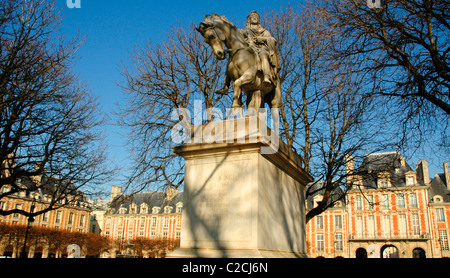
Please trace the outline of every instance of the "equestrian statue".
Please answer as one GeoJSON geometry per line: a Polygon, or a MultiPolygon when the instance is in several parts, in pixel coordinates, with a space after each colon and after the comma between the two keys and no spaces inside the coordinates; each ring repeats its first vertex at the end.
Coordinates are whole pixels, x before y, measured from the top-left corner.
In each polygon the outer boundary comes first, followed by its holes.
{"type": "Polygon", "coordinates": [[[281,86],[279,76],[280,67],[279,58],[276,49],[276,39],[265,29],[261,25],[259,14],[255,10],[248,15],[246,29],[239,29],[224,16],[220,16],[216,14],[207,15],[196,30],[201,33],[205,40],[211,47],[215,56],[219,60],[224,60],[229,53],[229,55],[223,88],[215,93],[224,94],[228,94],[229,85],[232,84],[233,92],[233,99],[232,108],[233,110],[242,108],[242,91],[247,95],[246,102],[248,110],[250,113],[255,113],[267,103],[270,108],[279,108],[281,101],[281,86]]]}

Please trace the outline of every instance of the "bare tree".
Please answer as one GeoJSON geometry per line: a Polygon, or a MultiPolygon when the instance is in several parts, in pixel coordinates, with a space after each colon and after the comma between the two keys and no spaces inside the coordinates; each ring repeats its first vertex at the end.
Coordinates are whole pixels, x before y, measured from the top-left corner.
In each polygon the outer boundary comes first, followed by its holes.
{"type": "Polygon", "coordinates": [[[318,110],[318,104],[322,96],[318,90],[317,82],[321,79],[324,71],[326,52],[329,47],[334,30],[323,21],[323,16],[308,5],[293,7],[289,5],[281,10],[265,14],[264,18],[267,26],[275,36],[278,42],[278,52],[280,56],[281,69],[280,78],[282,82],[283,104],[280,108],[281,118],[281,133],[289,147],[296,149],[302,156],[305,170],[309,171],[311,152],[311,127],[314,123],[318,110]]]}
{"type": "Polygon", "coordinates": [[[81,43],[79,37],[67,43],[58,29],[61,23],[61,16],[55,11],[55,2],[42,0],[26,1],[5,0],[0,3],[0,156],[1,165],[0,199],[16,194],[30,198],[32,193],[39,192],[38,196],[47,196],[47,204],[42,210],[31,212],[13,208],[0,208],[0,215],[18,213],[31,217],[55,208],[78,201],[81,197],[79,189],[83,186],[87,190],[96,190],[95,183],[108,172],[104,167],[105,155],[100,134],[96,128],[101,124],[101,119],[96,101],[89,93],[87,89],[70,70],[70,66],[81,43]],[[89,184],[93,185],[90,189],[85,186],[89,184]]]}
{"type": "Polygon", "coordinates": [[[420,108],[424,101],[429,102],[435,107],[450,115],[450,68],[448,56],[450,49],[450,41],[448,37],[450,30],[450,2],[445,0],[427,0],[421,1],[393,0],[383,2],[379,8],[372,8],[368,6],[366,1],[334,1],[326,2],[326,8],[331,20],[342,29],[343,39],[351,38],[351,42],[347,43],[339,54],[365,64],[363,70],[370,71],[372,75],[390,86],[383,86],[380,94],[396,96],[420,108]]]}
{"type": "Polygon", "coordinates": [[[378,1],[379,7],[368,6],[368,1],[342,1],[326,0],[315,2],[318,8],[327,14],[327,20],[339,29],[341,35],[336,39],[337,43],[333,45],[336,60],[349,61],[360,65],[358,69],[366,74],[365,84],[373,84],[374,89],[370,92],[382,104],[388,105],[392,123],[398,123],[399,137],[398,145],[419,148],[426,144],[434,148],[441,146],[448,153],[450,101],[450,40],[448,35],[450,31],[450,2],[446,0],[400,0],[378,1]],[[437,142],[429,142],[431,138],[436,138],[437,142]]]}
{"type": "Polygon", "coordinates": [[[335,202],[344,198],[352,184],[345,181],[353,174],[346,171],[345,166],[351,156],[354,161],[360,161],[369,146],[372,151],[386,147],[386,143],[380,144],[379,137],[384,123],[375,119],[375,105],[362,80],[363,74],[358,74],[357,64],[346,63],[334,60],[332,51],[336,36],[339,36],[336,26],[325,20],[327,15],[309,3],[295,7],[289,6],[279,12],[275,11],[265,14],[264,21],[278,42],[282,70],[280,75],[283,91],[283,104],[280,108],[282,137],[303,159],[303,166],[314,178],[314,183],[308,185],[306,195],[307,199],[320,193],[322,198],[318,206],[308,212],[306,217],[307,221],[331,207],[335,202]]]}
{"type": "Polygon", "coordinates": [[[173,129],[183,118],[190,124],[199,124],[213,120],[213,114],[197,115],[206,109],[220,106],[230,98],[214,93],[221,88],[224,71],[224,64],[217,61],[209,47],[195,30],[193,23],[187,31],[182,27],[173,27],[166,40],[157,44],[150,43],[135,50],[132,56],[133,65],[129,67],[123,66],[123,74],[126,79],[126,83],[123,87],[129,97],[127,103],[121,107],[119,114],[121,124],[129,128],[130,132],[129,140],[134,160],[133,170],[129,178],[129,185],[134,187],[131,191],[136,192],[152,186],[172,186],[177,187],[182,184],[184,175],[184,161],[172,152],[173,141],[172,136],[173,129]],[[194,101],[202,105],[194,109],[194,101]],[[200,122],[193,122],[200,117],[200,122]],[[187,114],[181,113],[182,108],[187,114]]]}

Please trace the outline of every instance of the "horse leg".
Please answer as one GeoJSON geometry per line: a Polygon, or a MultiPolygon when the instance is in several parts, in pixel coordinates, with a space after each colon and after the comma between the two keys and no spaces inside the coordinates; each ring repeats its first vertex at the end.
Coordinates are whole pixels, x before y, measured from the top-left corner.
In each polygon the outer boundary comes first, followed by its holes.
{"type": "Polygon", "coordinates": [[[227,95],[228,93],[229,86],[231,81],[231,77],[230,79],[228,72],[227,74],[226,72],[224,80],[224,84],[221,90],[217,91],[216,90],[216,94],[227,95]]]}
{"type": "Polygon", "coordinates": [[[242,86],[251,83],[254,79],[256,75],[256,69],[250,68],[239,78],[237,79],[233,82],[233,89],[234,93],[233,98],[232,108],[240,108],[242,105],[241,98],[242,90],[242,86]]]}
{"type": "Polygon", "coordinates": [[[264,107],[264,103],[262,101],[262,91],[260,90],[256,90],[247,95],[249,96],[247,97],[251,96],[251,97],[250,101],[247,101],[247,108],[248,108],[247,112],[247,116],[257,116],[260,108],[264,107]]]}
{"type": "Polygon", "coordinates": [[[270,105],[269,103],[270,108],[279,108],[282,102],[281,87],[281,83],[279,79],[277,79],[275,83],[275,87],[273,92],[274,94],[270,101],[270,105]]]}

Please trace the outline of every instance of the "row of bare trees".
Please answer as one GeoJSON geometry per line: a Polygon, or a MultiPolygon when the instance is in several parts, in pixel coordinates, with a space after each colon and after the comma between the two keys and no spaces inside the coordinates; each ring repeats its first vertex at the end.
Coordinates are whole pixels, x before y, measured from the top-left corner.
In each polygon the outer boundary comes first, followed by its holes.
{"type": "MultiPolygon", "coordinates": [[[[283,140],[303,158],[304,166],[318,184],[308,188],[307,196],[320,192],[323,196],[322,202],[306,216],[308,221],[344,197],[351,186],[345,166],[350,157],[357,165],[367,153],[398,148],[405,152],[411,149],[416,152],[425,145],[440,149],[448,156],[449,92],[449,24],[448,1],[441,0],[435,1],[384,1],[379,9],[370,9],[365,1],[321,0],[271,11],[262,16],[262,23],[278,41],[277,47],[280,55],[283,102],[280,108],[280,130],[283,140]],[[340,189],[340,196],[331,196],[340,189]]],[[[141,188],[164,184],[178,186],[182,184],[183,162],[171,152],[170,132],[179,119],[170,117],[175,108],[186,108],[193,112],[193,100],[201,99],[205,108],[216,107],[223,110],[229,106],[229,97],[213,93],[220,88],[225,65],[214,58],[211,51],[200,36],[194,32],[193,26],[173,28],[165,43],[149,43],[132,53],[133,65],[124,65],[123,72],[126,82],[123,86],[130,99],[120,113],[122,124],[130,128],[130,140],[136,163],[129,182],[141,188]]],[[[211,117],[203,117],[204,122],[211,121],[211,117]]]]}
{"type": "Polygon", "coordinates": [[[27,232],[27,226],[23,225],[0,223],[0,255],[5,256],[10,256],[21,257],[22,255],[26,236],[25,256],[41,257],[45,251],[47,257],[52,256],[63,256],[68,255],[67,249],[69,245],[76,244],[81,247],[80,255],[84,257],[102,257],[105,251],[111,256],[123,255],[129,253],[139,257],[162,258],[169,252],[179,247],[180,243],[179,239],[147,238],[143,237],[135,238],[124,244],[123,240],[113,239],[99,234],[71,231],[63,229],[39,226],[29,227],[27,232]]]}
{"type": "Polygon", "coordinates": [[[46,249],[48,257],[50,254],[62,256],[61,255],[67,254],[67,247],[72,244],[78,244],[81,248],[81,254],[84,256],[98,256],[104,251],[110,248],[111,242],[105,237],[98,234],[70,231],[62,229],[39,226],[29,227],[27,232],[27,225],[13,225],[1,222],[0,225],[0,250],[3,250],[3,255],[9,254],[11,257],[16,251],[16,257],[20,257],[23,251],[25,241],[25,237],[27,238],[25,250],[25,254],[29,255],[32,246],[34,251],[34,257],[39,253],[41,257],[46,249]]]}

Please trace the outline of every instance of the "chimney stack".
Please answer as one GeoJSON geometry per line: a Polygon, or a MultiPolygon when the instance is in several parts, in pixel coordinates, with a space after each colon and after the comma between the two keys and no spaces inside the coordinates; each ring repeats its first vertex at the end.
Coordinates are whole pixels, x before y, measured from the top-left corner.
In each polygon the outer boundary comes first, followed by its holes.
{"type": "Polygon", "coordinates": [[[354,165],[353,156],[349,154],[345,155],[345,171],[347,176],[346,179],[348,184],[350,184],[353,180],[354,169],[354,165]]]}
{"type": "Polygon", "coordinates": [[[447,190],[450,190],[450,179],[449,166],[447,161],[446,160],[443,164],[444,168],[444,177],[447,188],[447,190]]]}
{"type": "Polygon", "coordinates": [[[402,155],[400,155],[400,159],[401,165],[402,167],[406,166],[406,164],[405,157],[402,155]]]}
{"type": "Polygon", "coordinates": [[[430,183],[429,175],[428,170],[428,164],[426,160],[420,160],[416,167],[417,179],[419,183],[428,184],[430,183]]]}
{"type": "Polygon", "coordinates": [[[122,194],[122,187],[118,186],[114,186],[114,184],[111,189],[111,202],[116,198],[122,194]]]}

